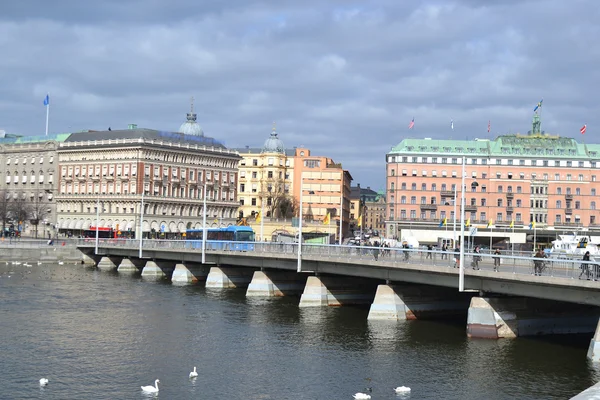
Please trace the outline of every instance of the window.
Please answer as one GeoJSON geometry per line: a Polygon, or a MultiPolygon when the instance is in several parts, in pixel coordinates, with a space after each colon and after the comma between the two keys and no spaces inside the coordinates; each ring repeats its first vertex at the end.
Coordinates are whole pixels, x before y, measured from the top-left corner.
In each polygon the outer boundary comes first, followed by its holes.
{"type": "MultiPolygon", "coordinates": [[[[252,173],[252,178],[255,179],[257,178],[257,173],[258,172],[254,171],[252,173]]],[[[211,178],[209,177],[208,177],[209,179],[211,178]]]]}
{"type": "Polygon", "coordinates": [[[522,220],[522,214],[520,213],[516,213],[516,220],[517,222],[521,222],[522,220]]]}
{"type": "Polygon", "coordinates": [[[571,181],[572,179],[572,175],[571,174],[567,174],[567,178],[566,179],[567,181],[571,181]]]}
{"type": "Polygon", "coordinates": [[[406,196],[402,196],[401,198],[401,202],[399,203],[403,204],[406,204],[406,196]]]}
{"type": "Polygon", "coordinates": [[[412,205],[416,204],[416,196],[411,196],[410,204],[414,204],[412,205]]]}
{"type": "Polygon", "coordinates": [[[596,210],[596,202],[594,201],[593,200],[590,204],[590,209],[592,210],[596,210]]]}
{"type": "Polygon", "coordinates": [[[501,178],[501,173],[499,172],[496,173],[496,178],[499,179],[501,178]]]}
{"type": "Polygon", "coordinates": [[[556,203],[556,208],[558,209],[562,208],[562,202],[561,200],[557,200],[556,203]]]}
{"type": "Polygon", "coordinates": [[[481,206],[486,206],[486,200],[487,199],[483,198],[481,200],[481,206]]]}
{"type": "Polygon", "coordinates": [[[426,191],[427,190],[426,183],[422,183],[421,189],[422,191],[426,191]]]}
{"type": "Polygon", "coordinates": [[[304,166],[308,168],[319,168],[320,166],[320,160],[304,160],[304,166]]]}
{"type": "Polygon", "coordinates": [[[420,198],[420,202],[422,202],[419,204],[426,204],[426,198],[427,197],[423,196],[420,198]]]}
{"type": "Polygon", "coordinates": [[[498,207],[502,207],[503,205],[503,200],[501,199],[497,199],[497,205],[498,207]]]}
{"type": "Polygon", "coordinates": [[[594,188],[591,189],[591,194],[592,196],[596,196],[596,189],[594,188]]]}
{"type": "Polygon", "coordinates": [[[243,184],[240,184],[240,192],[244,192],[245,190],[245,184],[241,183],[243,184]]]}
{"type": "Polygon", "coordinates": [[[497,213],[496,220],[496,222],[502,222],[503,218],[503,214],[501,213],[497,213]]]}
{"type": "Polygon", "coordinates": [[[406,190],[407,186],[405,182],[401,183],[401,190],[406,190]]]}
{"type": "Polygon", "coordinates": [[[252,198],[251,200],[251,204],[252,206],[256,206],[257,204],[257,200],[256,198],[252,198]]]}
{"type": "Polygon", "coordinates": [[[584,167],[584,163],[583,161],[579,161],[578,164],[579,167],[582,168],[584,167]]]}
{"type": "Polygon", "coordinates": [[[437,186],[434,182],[431,186],[431,190],[434,191],[438,190],[437,189],[437,186]]]}
{"type": "Polygon", "coordinates": [[[555,223],[561,223],[561,215],[556,215],[555,218],[555,223]]]}
{"type": "Polygon", "coordinates": [[[472,206],[476,206],[476,200],[478,199],[474,198],[471,198],[470,201],[470,205],[472,206]]]}
{"type": "Polygon", "coordinates": [[[257,159],[253,159],[252,161],[252,165],[254,166],[258,166],[258,161],[257,159]]]}
{"type": "Polygon", "coordinates": [[[577,195],[581,195],[581,191],[580,188],[576,188],[575,190],[575,194],[577,195]]]}
{"type": "Polygon", "coordinates": [[[498,193],[503,193],[503,187],[504,186],[500,185],[498,187],[498,193]]]}
{"type": "Polygon", "coordinates": [[[517,186],[517,193],[520,193],[518,194],[522,193],[522,187],[521,186],[517,186]]]}
{"type": "Polygon", "coordinates": [[[412,183],[411,186],[411,190],[416,191],[417,189],[417,185],[416,183],[412,183]]]}
{"type": "Polygon", "coordinates": [[[580,209],[581,205],[580,201],[575,201],[575,209],[580,209]]]}
{"type": "Polygon", "coordinates": [[[509,185],[507,188],[507,192],[510,193],[512,193],[513,192],[512,188],[513,187],[509,185]]]}
{"type": "Polygon", "coordinates": [[[562,188],[560,187],[559,186],[556,190],[556,194],[559,195],[563,194],[562,193],[562,188]]]}
{"type": "Polygon", "coordinates": [[[516,205],[517,207],[521,207],[522,205],[522,201],[521,199],[517,199],[516,201],[516,205]]]}
{"type": "Polygon", "coordinates": [[[585,180],[584,179],[584,175],[583,174],[579,174],[578,176],[578,180],[581,181],[585,180]]]}
{"type": "Polygon", "coordinates": [[[554,179],[558,181],[559,179],[560,181],[560,174],[555,174],[555,178],[554,179]]]}

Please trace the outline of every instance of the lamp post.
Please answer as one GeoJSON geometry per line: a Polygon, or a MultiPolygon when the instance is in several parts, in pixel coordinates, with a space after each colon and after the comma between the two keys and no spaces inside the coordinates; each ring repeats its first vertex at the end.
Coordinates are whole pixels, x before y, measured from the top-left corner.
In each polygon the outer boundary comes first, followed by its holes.
{"type": "Polygon", "coordinates": [[[459,291],[462,292],[464,291],[464,242],[465,214],[465,158],[463,155],[462,162],[462,168],[461,191],[461,225],[460,248],[459,261],[460,259],[459,268],[459,291]]]}
{"type": "MultiPolygon", "coordinates": [[[[208,182],[205,180],[204,188],[203,211],[203,224],[202,247],[202,264],[205,264],[206,258],[206,253],[207,229],[206,221],[207,215],[207,206],[206,206],[208,182]]],[[[215,180],[212,184],[213,188],[213,196],[218,189],[218,184],[215,180]]]]}
{"type": "Polygon", "coordinates": [[[142,183],[141,205],[140,212],[140,220],[139,241],[139,258],[142,258],[143,240],[143,229],[144,207],[144,198],[145,190],[144,183],[142,183]]]}
{"type": "Polygon", "coordinates": [[[98,253],[99,239],[99,224],[100,204],[100,200],[99,195],[97,199],[96,216],[96,226],[95,245],[95,255],[99,254],[98,253]]]}
{"type": "Polygon", "coordinates": [[[303,209],[303,178],[301,174],[300,195],[299,221],[298,245],[297,260],[297,272],[300,273],[302,265],[302,231],[303,209]]]}
{"type": "Polygon", "coordinates": [[[453,226],[453,244],[456,248],[456,227],[457,209],[457,205],[456,207],[457,201],[457,188],[455,184],[454,191],[454,207],[453,226]]]}
{"type": "Polygon", "coordinates": [[[339,222],[340,220],[339,235],[339,245],[341,246],[343,243],[343,209],[344,189],[344,173],[342,169],[341,189],[340,192],[341,192],[340,199],[340,215],[339,222]]]}

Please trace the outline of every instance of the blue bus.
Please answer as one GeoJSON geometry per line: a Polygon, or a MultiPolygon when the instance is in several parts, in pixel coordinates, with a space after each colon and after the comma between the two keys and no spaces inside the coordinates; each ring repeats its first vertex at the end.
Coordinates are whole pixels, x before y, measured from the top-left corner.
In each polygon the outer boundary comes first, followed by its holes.
{"type": "MultiPolygon", "coordinates": [[[[218,228],[207,228],[206,250],[223,250],[246,251],[254,251],[255,234],[251,227],[245,226],[230,226],[218,228]]],[[[203,229],[188,229],[186,232],[186,247],[202,249],[203,229]]]]}

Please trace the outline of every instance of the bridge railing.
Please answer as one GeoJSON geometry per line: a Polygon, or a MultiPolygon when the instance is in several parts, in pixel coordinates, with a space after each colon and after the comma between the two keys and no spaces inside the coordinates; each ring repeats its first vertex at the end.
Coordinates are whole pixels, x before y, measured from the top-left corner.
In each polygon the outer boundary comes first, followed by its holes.
{"type": "MultiPolygon", "coordinates": [[[[317,257],[324,260],[339,261],[353,263],[373,263],[385,266],[398,266],[405,264],[420,266],[424,268],[433,267],[458,268],[457,260],[460,254],[451,251],[357,246],[309,244],[304,243],[302,247],[302,256],[308,258],[317,257]]],[[[464,252],[464,265],[466,269],[529,275],[575,279],[598,280],[600,273],[600,261],[586,261],[571,259],[541,258],[519,255],[475,253],[464,252]]],[[[298,252],[298,245],[294,243],[206,241],[206,252],[213,253],[244,252],[260,253],[271,256],[283,255],[296,256],[298,252]]],[[[202,252],[202,242],[186,240],[143,240],[143,250],[158,249],[181,250],[197,252],[202,252]]],[[[139,248],[139,240],[121,239],[99,239],[99,246],[104,247],[112,247],[139,248]]],[[[79,245],[95,246],[95,239],[80,239],[79,245]]]]}

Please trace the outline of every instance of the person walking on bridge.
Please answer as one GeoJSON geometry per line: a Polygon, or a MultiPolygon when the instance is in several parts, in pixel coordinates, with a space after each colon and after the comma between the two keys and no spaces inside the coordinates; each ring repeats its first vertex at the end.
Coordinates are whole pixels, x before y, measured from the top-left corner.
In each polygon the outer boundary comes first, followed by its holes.
{"type": "Polygon", "coordinates": [[[545,258],[545,256],[543,253],[541,248],[539,248],[534,256],[535,259],[536,257],[536,260],[534,260],[534,272],[535,276],[540,276],[542,275],[542,271],[544,267],[544,263],[543,258],[545,258]]]}
{"type": "Polygon", "coordinates": [[[590,264],[584,262],[589,262],[590,260],[590,252],[588,251],[587,250],[582,259],[582,261],[584,261],[580,266],[581,272],[578,278],[580,280],[582,276],[585,272],[587,280],[590,280],[590,264]]]}
{"type": "Polygon", "coordinates": [[[496,247],[494,254],[494,271],[497,272],[499,271],[499,267],[501,262],[500,255],[501,254],[499,249],[497,248],[496,247]]]}

